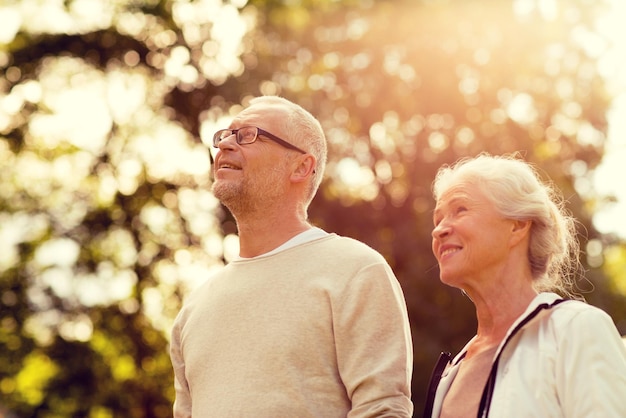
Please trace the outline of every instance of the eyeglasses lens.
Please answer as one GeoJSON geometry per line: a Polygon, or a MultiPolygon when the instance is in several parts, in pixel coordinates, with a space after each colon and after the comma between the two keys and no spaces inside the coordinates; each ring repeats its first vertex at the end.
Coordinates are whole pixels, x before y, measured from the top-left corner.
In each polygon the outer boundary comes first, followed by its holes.
{"type": "Polygon", "coordinates": [[[257,127],[245,127],[237,130],[237,144],[248,144],[252,143],[256,140],[258,133],[257,127]]]}
{"type": "Polygon", "coordinates": [[[239,144],[249,144],[253,143],[257,139],[258,133],[258,129],[255,127],[245,127],[240,129],[234,130],[226,129],[218,131],[214,136],[213,141],[215,147],[218,147],[219,142],[226,139],[232,135],[236,135],[236,142],[239,144]]]}

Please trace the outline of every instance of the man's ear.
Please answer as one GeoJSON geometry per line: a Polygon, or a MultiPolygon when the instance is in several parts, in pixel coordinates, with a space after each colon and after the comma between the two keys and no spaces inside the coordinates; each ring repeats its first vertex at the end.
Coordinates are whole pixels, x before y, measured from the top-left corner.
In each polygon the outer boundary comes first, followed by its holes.
{"type": "Polygon", "coordinates": [[[301,182],[306,180],[315,173],[316,163],[316,159],[313,155],[309,154],[305,154],[298,159],[295,167],[290,178],[294,182],[301,182]]]}
{"type": "Polygon", "coordinates": [[[513,220],[511,235],[512,244],[514,245],[518,243],[530,235],[529,231],[532,225],[532,220],[513,220]]]}

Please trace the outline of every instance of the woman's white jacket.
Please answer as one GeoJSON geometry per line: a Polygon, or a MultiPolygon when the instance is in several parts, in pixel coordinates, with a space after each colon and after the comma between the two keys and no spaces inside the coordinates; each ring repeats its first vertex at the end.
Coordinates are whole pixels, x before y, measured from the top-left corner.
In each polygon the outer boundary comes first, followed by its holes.
{"type": "MultiPolygon", "coordinates": [[[[531,303],[527,309],[510,328],[505,338],[498,348],[493,360],[491,373],[483,392],[478,417],[511,418],[519,417],[564,418],[587,417],[610,418],[626,417],[626,348],[611,318],[604,311],[580,301],[565,301],[554,293],[541,293],[531,303]]],[[[424,417],[439,417],[443,400],[466,353],[469,342],[451,362],[444,352],[433,372],[424,417]]]]}

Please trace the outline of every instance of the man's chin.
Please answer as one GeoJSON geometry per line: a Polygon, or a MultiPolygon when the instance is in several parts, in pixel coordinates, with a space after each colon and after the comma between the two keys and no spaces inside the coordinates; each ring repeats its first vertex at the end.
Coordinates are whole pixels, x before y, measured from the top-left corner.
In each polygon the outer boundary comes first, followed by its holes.
{"type": "Polygon", "coordinates": [[[211,190],[215,197],[221,201],[225,199],[229,200],[233,196],[237,195],[238,192],[233,185],[228,184],[221,181],[215,181],[212,186],[211,190]]]}

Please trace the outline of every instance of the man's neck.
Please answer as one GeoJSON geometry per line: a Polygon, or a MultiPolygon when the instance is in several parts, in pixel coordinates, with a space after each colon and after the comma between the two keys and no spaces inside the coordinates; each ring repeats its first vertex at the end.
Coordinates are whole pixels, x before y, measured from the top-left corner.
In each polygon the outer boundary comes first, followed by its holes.
{"type": "Polygon", "coordinates": [[[240,246],[240,256],[247,258],[254,257],[268,252],[279,246],[295,236],[311,228],[311,225],[303,219],[261,219],[257,218],[249,221],[238,220],[238,226],[240,246]]]}

